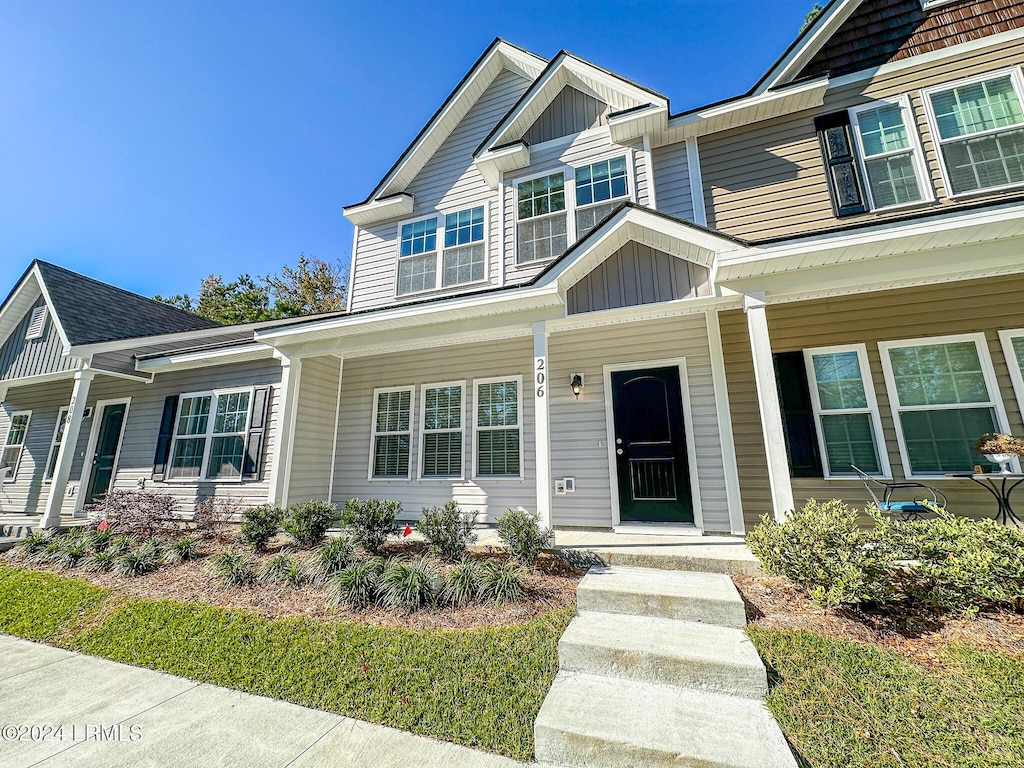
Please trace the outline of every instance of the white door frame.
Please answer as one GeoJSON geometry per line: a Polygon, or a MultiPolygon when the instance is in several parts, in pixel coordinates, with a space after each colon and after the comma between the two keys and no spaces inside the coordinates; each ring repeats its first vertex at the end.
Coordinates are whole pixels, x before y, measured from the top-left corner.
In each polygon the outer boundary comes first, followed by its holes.
{"type": "Polygon", "coordinates": [[[123,417],[113,464],[111,478],[111,486],[113,486],[116,476],[123,439],[128,419],[131,397],[97,401],[93,407],[93,421],[88,442],[79,483],[78,496],[74,509],[75,514],[81,512],[84,507],[88,486],[91,480],[93,463],[97,446],[99,430],[103,420],[103,414],[106,407],[110,405],[125,404],[125,411],[123,417]]]}
{"type": "MultiPolygon", "coordinates": [[[[703,532],[703,520],[697,468],[697,459],[687,374],[686,357],[655,360],[605,364],[603,369],[605,408],[613,529],[621,526],[617,467],[615,443],[615,433],[611,375],[616,372],[657,368],[678,367],[679,375],[691,495],[694,520],[692,525],[699,531],[703,532]]],[[[672,524],[650,524],[663,532],[672,524]]],[[[677,527],[683,529],[690,528],[689,524],[679,523],[677,527]]]]}

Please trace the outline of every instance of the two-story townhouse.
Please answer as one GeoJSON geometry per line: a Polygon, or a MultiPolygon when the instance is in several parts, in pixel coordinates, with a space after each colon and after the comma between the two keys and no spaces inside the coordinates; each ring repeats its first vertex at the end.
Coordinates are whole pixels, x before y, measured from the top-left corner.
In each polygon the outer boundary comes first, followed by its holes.
{"type": "MultiPolygon", "coordinates": [[[[1021,307],[1024,231],[1024,3],[1005,0],[833,0],[749,94],[676,115],[664,96],[563,51],[548,61],[499,39],[488,48],[368,197],[344,211],[355,227],[348,311],[246,330],[240,340],[214,328],[202,349],[147,349],[134,342],[133,374],[171,383],[175,412],[162,429],[155,415],[140,432],[150,455],[113,484],[167,488],[153,445],[186,463],[197,423],[180,409],[214,407],[188,397],[196,370],[248,381],[261,364],[273,368],[263,470],[252,496],[288,504],[312,498],[384,497],[403,501],[407,518],[452,498],[490,520],[512,505],[534,510],[551,525],[654,532],[744,532],[763,514],[781,515],[807,497],[869,500],[851,466],[882,478],[920,478],[943,489],[957,512],[989,515],[995,508],[983,490],[945,476],[985,462],[970,449],[982,431],[1024,431],[1024,311],[1021,307]]],[[[188,493],[231,492],[205,469],[188,493]]]]}

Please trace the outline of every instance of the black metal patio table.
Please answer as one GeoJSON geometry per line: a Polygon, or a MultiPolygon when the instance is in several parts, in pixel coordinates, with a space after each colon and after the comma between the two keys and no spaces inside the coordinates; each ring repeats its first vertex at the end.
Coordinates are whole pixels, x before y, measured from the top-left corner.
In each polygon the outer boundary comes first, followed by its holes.
{"type": "Polygon", "coordinates": [[[985,473],[949,473],[946,477],[961,479],[969,479],[989,491],[996,500],[998,507],[996,518],[1004,525],[1014,524],[1018,526],[1022,526],[1022,520],[1014,511],[1010,503],[1010,497],[1014,490],[1024,482],[1024,473],[1003,473],[999,472],[985,473]]]}

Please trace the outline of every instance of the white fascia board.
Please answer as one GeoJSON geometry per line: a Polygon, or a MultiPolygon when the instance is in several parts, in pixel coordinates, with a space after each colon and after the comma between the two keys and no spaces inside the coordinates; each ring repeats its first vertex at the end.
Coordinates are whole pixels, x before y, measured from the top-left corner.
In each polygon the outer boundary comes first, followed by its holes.
{"type": "Polygon", "coordinates": [[[632,306],[569,315],[563,318],[547,322],[549,331],[553,333],[670,317],[706,312],[710,310],[720,311],[730,309],[740,309],[743,305],[743,296],[736,294],[726,296],[716,296],[679,299],[655,304],[632,306]]]}
{"type": "MultiPolygon", "coordinates": [[[[828,77],[821,77],[784,90],[764,93],[738,99],[670,119],[661,144],[672,143],[748,125],[820,106],[824,103],[824,97],[829,87],[828,77]]],[[[655,146],[661,145],[655,140],[655,146]]]]}
{"type": "Polygon", "coordinates": [[[63,351],[65,355],[70,354],[71,346],[66,333],[61,324],[58,316],[55,310],[54,305],[37,265],[33,267],[32,274],[35,278],[39,286],[41,292],[47,304],[51,320],[53,322],[63,346],[63,351]]]}
{"type": "Polygon", "coordinates": [[[523,142],[518,143],[495,150],[489,150],[473,160],[475,164],[486,182],[492,189],[497,189],[502,174],[518,170],[530,165],[530,146],[523,142]]]}
{"type": "Polygon", "coordinates": [[[375,200],[365,204],[349,206],[342,209],[344,217],[356,226],[363,226],[412,214],[414,202],[413,194],[399,193],[383,199],[375,200]]]}
{"type": "Polygon", "coordinates": [[[27,272],[25,276],[13,290],[8,301],[0,309],[0,345],[2,345],[18,325],[38,296],[42,295],[46,301],[51,317],[57,325],[52,306],[42,289],[42,282],[36,270],[36,268],[27,272]]]}
{"type": "Polygon", "coordinates": [[[761,94],[789,81],[796,77],[799,73],[821,49],[861,4],[863,0],[837,0],[823,11],[823,18],[816,19],[814,23],[815,29],[801,44],[792,50],[767,73],[754,93],[761,94]]]}
{"type": "Polygon", "coordinates": [[[247,344],[208,350],[199,350],[177,354],[171,353],[158,357],[143,359],[136,362],[136,370],[156,373],[226,364],[272,358],[274,350],[267,345],[255,343],[247,344]]]}

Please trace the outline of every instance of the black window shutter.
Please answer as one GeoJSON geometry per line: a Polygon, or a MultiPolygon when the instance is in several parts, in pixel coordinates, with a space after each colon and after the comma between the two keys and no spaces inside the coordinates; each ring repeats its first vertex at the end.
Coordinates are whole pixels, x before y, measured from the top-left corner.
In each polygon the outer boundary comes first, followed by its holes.
{"type": "Polygon", "coordinates": [[[164,481],[165,473],[173,437],[175,419],[177,411],[179,395],[166,396],[161,419],[159,435],[157,440],[153,466],[152,480],[157,481],[164,481]]]}
{"type": "Polygon", "coordinates": [[[247,480],[254,479],[259,479],[265,440],[265,432],[271,387],[256,387],[253,392],[252,404],[243,463],[242,478],[247,480]]]}
{"type": "Polygon", "coordinates": [[[815,126],[824,160],[833,209],[837,218],[867,211],[864,187],[855,153],[855,149],[848,112],[844,111],[821,116],[815,119],[815,126]]]}
{"type": "Polygon", "coordinates": [[[792,477],[823,477],[816,427],[810,395],[803,353],[798,351],[774,354],[774,359],[787,448],[787,455],[792,477]]]}

